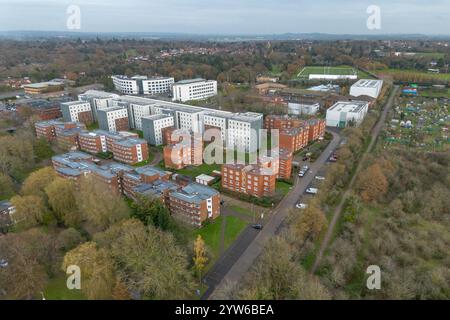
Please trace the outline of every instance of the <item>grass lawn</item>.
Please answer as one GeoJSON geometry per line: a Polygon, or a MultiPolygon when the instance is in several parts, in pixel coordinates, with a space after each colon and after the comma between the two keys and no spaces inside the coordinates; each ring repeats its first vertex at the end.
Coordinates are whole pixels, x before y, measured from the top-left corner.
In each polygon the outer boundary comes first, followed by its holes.
{"type": "Polygon", "coordinates": [[[204,174],[211,175],[212,171],[216,170],[220,171],[221,169],[221,165],[217,164],[213,164],[209,165],[207,164],[203,164],[199,166],[195,166],[187,167],[183,169],[177,170],[177,173],[185,175],[194,178],[201,174],[204,174]]]}
{"type": "Polygon", "coordinates": [[[85,300],[86,298],[80,290],[69,290],[66,285],[67,278],[64,274],[60,274],[54,278],[49,280],[48,284],[44,291],[44,297],[48,300],[85,300]]]}
{"type": "Polygon", "coordinates": [[[199,229],[193,230],[192,234],[191,236],[193,240],[197,238],[197,235],[201,235],[206,245],[211,256],[207,266],[206,271],[216,262],[219,257],[220,251],[220,242],[222,225],[225,218],[226,220],[226,227],[224,237],[224,250],[226,250],[236,239],[241,232],[247,226],[247,222],[239,218],[231,216],[223,217],[225,216],[220,216],[209,224],[199,229]]]}
{"type": "Polygon", "coordinates": [[[226,250],[236,239],[242,231],[246,228],[247,224],[247,222],[237,217],[231,216],[227,216],[226,219],[226,225],[224,241],[224,250],[226,250]]]}
{"type": "Polygon", "coordinates": [[[243,215],[245,215],[253,219],[255,215],[255,213],[248,209],[245,209],[236,205],[233,205],[229,207],[231,210],[243,215]]]}
{"type": "Polygon", "coordinates": [[[138,134],[139,138],[141,138],[142,140],[143,136],[143,131],[139,130],[130,130],[130,132],[138,134]]]}
{"type": "Polygon", "coordinates": [[[155,156],[155,154],[149,150],[148,157],[148,159],[140,162],[133,165],[135,167],[140,167],[148,165],[152,162],[155,156]]]}
{"type": "Polygon", "coordinates": [[[281,194],[283,195],[283,197],[287,195],[292,187],[294,186],[292,185],[282,181],[277,181],[276,184],[276,191],[281,194]]]}

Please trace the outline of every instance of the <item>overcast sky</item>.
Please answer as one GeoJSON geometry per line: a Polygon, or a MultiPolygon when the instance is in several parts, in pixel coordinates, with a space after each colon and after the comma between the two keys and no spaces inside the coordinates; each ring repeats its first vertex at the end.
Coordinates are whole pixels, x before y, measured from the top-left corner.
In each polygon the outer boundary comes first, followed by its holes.
{"type": "Polygon", "coordinates": [[[67,0],[0,0],[0,30],[49,30],[62,31],[67,30],[66,23],[68,16],[66,12],[69,5],[79,5],[81,12],[81,29],[76,31],[93,32],[164,32],[238,34],[303,33],[315,32],[341,34],[401,33],[450,34],[450,0],[67,0]],[[366,22],[369,16],[366,12],[368,5],[378,5],[381,9],[381,30],[375,31],[367,29],[366,22]]]}

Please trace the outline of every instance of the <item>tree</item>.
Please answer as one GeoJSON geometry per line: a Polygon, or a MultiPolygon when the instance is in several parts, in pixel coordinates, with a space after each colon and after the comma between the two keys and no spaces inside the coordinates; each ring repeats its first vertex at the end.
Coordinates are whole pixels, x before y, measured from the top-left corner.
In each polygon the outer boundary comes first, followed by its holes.
{"type": "Polygon", "coordinates": [[[83,214],[84,219],[93,227],[99,230],[104,230],[116,222],[129,216],[129,210],[123,199],[111,192],[110,186],[98,181],[91,176],[89,176],[82,179],[80,183],[80,191],[78,192],[76,202],[80,210],[83,214]]]}
{"type": "Polygon", "coordinates": [[[94,239],[100,246],[108,249],[113,257],[118,275],[130,292],[137,292],[146,299],[186,299],[191,297],[194,290],[194,286],[191,273],[188,269],[188,260],[185,251],[176,244],[172,235],[150,225],[146,226],[137,219],[129,219],[117,223],[104,232],[95,235],[94,239]]]}
{"type": "Polygon", "coordinates": [[[50,236],[37,229],[31,229],[26,231],[18,233],[10,233],[0,238],[0,246],[1,258],[6,260],[9,265],[5,268],[0,268],[0,288],[6,291],[7,298],[18,299],[31,299],[36,297],[38,293],[44,289],[48,278],[47,271],[53,262],[52,256],[53,256],[50,236]]]}
{"type": "Polygon", "coordinates": [[[387,192],[388,188],[388,182],[379,164],[375,163],[369,167],[359,175],[357,187],[363,201],[368,202],[379,199],[387,192]]]}
{"type": "Polygon", "coordinates": [[[123,282],[117,278],[116,283],[113,289],[112,296],[114,299],[115,300],[130,300],[131,298],[131,296],[127,288],[123,282]]]}
{"type": "Polygon", "coordinates": [[[1,172],[0,173],[0,199],[9,199],[13,194],[14,196],[14,183],[12,179],[7,175],[1,172]]]}
{"type": "Polygon", "coordinates": [[[25,227],[23,228],[28,228],[36,226],[40,224],[45,224],[50,222],[49,220],[48,211],[41,197],[34,195],[30,195],[28,196],[14,196],[11,200],[12,205],[16,208],[13,217],[13,218],[19,225],[25,227]]]}
{"type": "Polygon", "coordinates": [[[56,239],[56,245],[58,249],[64,252],[66,252],[73,249],[85,241],[84,237],[80,234],[80,232],[73,228],[68,228],[60,232],[56,239]]]}
{"type": "Polygon", "coordinates": [[[45,159],[48,159],[53,156],[54,153],[50,144],[46,139],[42,138],[38,139],[36,139],[36,140],[33,147],[35,156],[38,161],[41,161],[45,159]]]}
{"type": "Polygon", "coordinates": [[[200,233],[194,243],[194,265],[195,269],[199,275],[199,282],[201,283],[202,276],[202,272],[208,260],[206,253],[204,240],[202,238],[200,233]]]}
{"type": "Polygon", "coordinates": [[[62,269],[65,273],[68,266],[75,265],[79,267],[81,271],[81,289],[89,299],[108,299],[112,297],[113,288],[116,282],[114,273],[113,262],[108,251],[104,248],[100,248],[93,242],[86,242],[66,253],[62,265],[62,269]]]}
{"type": "Polygon", "coordinates": [[[173,220],[167,207],[162,203],[160,199],[156,198],[153,199],[148,197],[143,196],[139,196],[132,206],[134,210],[133,215],[135,217],[142,221],[146,225],[150,224],[163,230],[171,230],[175,227],[175,223],[173,220]]]}
{"type": "Polygon", "coordinates": [[[314,240],[322,231],[326,226],[327,220],[325,215],[323,211],[313,202],[302,212],[297,221],[293,225],[293,229],[294,233],[299,241],[302,242],[302,246],[307,240],[314,240]]]}
{"type": "Polygon", "coordinates": [[[82,217],[77,205],[76,198],[76,188],[73,182],[69,180],[60,178],[58,177],[45,188],[45,191],[47,195],[49,204],[58,222],[70,227],[76,227],[80,225],[82,217]]]}
{"type": "Polygon", "coordinates": [[[22,194],[26,196],[35,195],[43,198],[44,199],[48,199],[45,192],[45,188],[57,177],[55,172],[52,167],[45,167],[34,172],[30,174],[30,175],[24,182],[21,189],[22,194]]]}

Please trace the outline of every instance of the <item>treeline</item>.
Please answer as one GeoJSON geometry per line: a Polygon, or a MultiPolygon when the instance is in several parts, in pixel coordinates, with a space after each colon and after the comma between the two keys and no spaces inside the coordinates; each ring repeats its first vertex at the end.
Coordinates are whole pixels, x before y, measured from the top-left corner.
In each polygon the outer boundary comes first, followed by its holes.
{"type": "Polygon", "coordinates": [[[24,182],[19,194],[10,199],[15,208],[14,218],[16,223],[11,231],[0,238],[0,251],[3,257],[8,263],[8,267],[0,269],[0,287],[3,291],[1,298],[26,299],[38,298],[40,292],[44,292],[49,282],[64,276],[67,266],[74,265],[80,266],[82,277],[82,294],[89,299],[188,299],[193,297],[195,290],[194,273],[192,263],[192,249],[188,249],[187,239],[177,238],[169,231],[178,228],[165,207],[157,200],[147,200],[138,201],[130,208],[122,197],[112,193],[107,186],[88,176],[82,179],[79,185],[69,180],[58,178],[51,167],[46,167],[32,173],[24,182]]]}

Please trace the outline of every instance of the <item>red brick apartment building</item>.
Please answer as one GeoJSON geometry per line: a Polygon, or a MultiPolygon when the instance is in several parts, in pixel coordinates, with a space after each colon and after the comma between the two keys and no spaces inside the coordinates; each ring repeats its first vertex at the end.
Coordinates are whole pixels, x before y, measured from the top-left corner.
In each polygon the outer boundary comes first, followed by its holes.
{"type": "Polygon", "coordinates": [[[132,138],[128,138],[123,140],[114,140],[112,144],[112,152],[115,160],[125,163],[130,164],[135,164],[149,159],[147,140],[132,138]]]}
{"type": "Polygon", "coordinates": [[[195,183],[193,183],[181,188],[177,191],[173,191],[169,193],[169,199],[168,204],[170,212],[175,217],[183,221],[196,227],[201,227],[203,223],[208,219],[216,219],[220,214],[220,193],[212,188],[195,183]]]}
{"type": "Polygon", "coordinates": [[[55,120],[45,121],[35,123],[35,129],[37,138],[43,138],[48,141],[52,141],[56,140],[60,147],[67,150],[74,149],[78,148],[78,133],[85,129],[84,124],[73,122],[63,122],[55,120]]]}
{"type": "Polygon", "coordinates": [[[163,149],[163,155],[164,159],[165,167],[174,169],[178,170],[186,167],[187,166],[200,166],[203,162],[203,142],[202,138],[192,135],[191,140],[189,144],[185,144],[181,142],[174,144],[167,145],[163,149]]]}
{"type": "Polygon", "coordinates": [[[156,181],[168,181],[171,177],[171,173],[166,171],[161,170],[154,167],[148,166],[137,168],[132,172],[128,172],[123,175],[123,193],[127,196],[131,198],[135,198],[136,188],[143,184],[147,185],[152,184],[156,181]]]}
{"type": "Polygon", "coordinates": [[[279,152],[279,168],[278,179],[290,179],[290,178],[292,174],[292,169],[293,153],[290,151],[284,149],[280,149],[279,152]]]}
{"type": "Polygon", "coordinates": [[[270,196],[275,192],[276,179],[278,175],[278,170],[262,164],[254,165],[232,164],[224,164],[222,167],[222,187],[234,192],[252,195],[257,197],[270,196]]]}
{"type": "Polygon", "coordinates": [[[80,150],[94,154],[96,154],[102,152],[106,152],[108,151],[106,143],[106,135],[99,132],[92,132],[84,131],[79,133],[79,142],[80,150]]]}
{"type": "Polygon", "coordinates": [[[273,115],[269,115],[264,119],[265,128],[269,130],[274,129],[287,129],[296,128],[300,126],[304,123],[304,121],[294,117],[286,116],[273,115]]]}
{"type": "Polygon", "coordinates": [[[309,130],[308,141],[313,141],[317,140],[325,135],[326,123],[327,122],[323,119],[310,119],[312,120],[308,120],[309,130]]]}
{"type": "Polygon", "coordinates": [[[289,151],[294,153],[300,150],[308,145],[309,141],[309,126],[303,125],[305,126],[288,129],[282,129],[279,133],[279,146],[281,149],[285,149],[289,151]]]}

